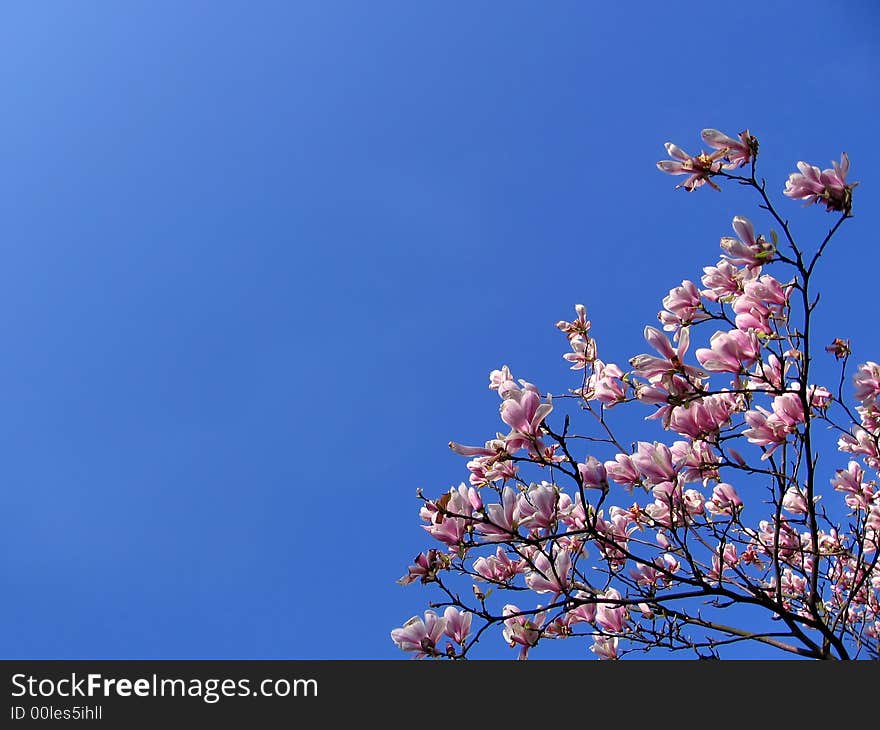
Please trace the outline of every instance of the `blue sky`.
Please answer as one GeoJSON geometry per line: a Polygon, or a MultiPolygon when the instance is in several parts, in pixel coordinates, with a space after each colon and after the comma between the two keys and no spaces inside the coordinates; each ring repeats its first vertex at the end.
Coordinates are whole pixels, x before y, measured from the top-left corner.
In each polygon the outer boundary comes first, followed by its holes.
{"type": "MultiPolygon", "coordinates": [[[[0,13],[1,164],[0,171],[0,426],[3,529],[0,533],[0,656],[11,658],[400,658],[387,632],[424,607],[428,592],[394,583],[427,540],[418,525],[416,487],[434,495],[466,478],[463,460],[447,452],[447,440],[479,443],[499,429],[496,396],[486,389],[487,372],[507,362],[517,375],[558,391],[572,385],[555,322],[586,303],[602,353],[619,362],[644,350],[641,333],[669,288],[718,260],[717,242],[736,213],[763,220],[742,190],[682,192],[653,166],[668,139],[695,151],[700,128],[751,129],[762,143],[762,169],[797,232],[809,239],[828,227],[828,217],[777,195],[799,158],[824,167],[844,149],[852,157],[856,216],[825,261],[820,338],[852,337],[858,361],[880,357],[876,312],[878,200],[878,9],[866,1],[837,6],[806,0],[741,6],[674,2],[598,3],[130,2],[4,3],[0,13]]],[[[488,656],[510,656],[499,637],[488,656]]]]}

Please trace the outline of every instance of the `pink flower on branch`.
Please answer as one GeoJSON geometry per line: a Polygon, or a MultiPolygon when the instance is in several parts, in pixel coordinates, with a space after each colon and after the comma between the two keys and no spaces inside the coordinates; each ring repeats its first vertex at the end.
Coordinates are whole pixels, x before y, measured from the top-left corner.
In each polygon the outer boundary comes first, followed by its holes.
{"type": "Polygon", "coordinates": [[[733,486],[727,483],[719,483],[713,490],[712,498],[706,502],[706,508],[712,515],[733,515],[742,507],[743,502],[736,491],[733,486]]]}
{"type": "Polygon", "coordinates": [[[709,316],[702,304],[701,293],[694,283],[688,280],[683,280],[681,286],[672,289],[662,302],[665,311],[658,313],[658,319],[662,322],[664,331],[675,331],[682,327],[707,319],[709,316]]]}
{"type": "Polygon", "coordinates": [[[538,594],[551,593],[556,596],[567,591],[570,577],[571,565],[571,557],[567,550],[555,546],[552,550],[552,560],[544,551],[537,551],[532,560],[534,569],[526,573],[525,579],[527,586],[538,594]]]}
{"type": "Polygon", "coordinates": [[[754,333],[746,332],[737,329],[726,332],[716,332],[710,339],[710,348],[698,348],[695,353],[697,359],[704,368],[711,372],[722,372],[739,373],[743,371],[755,361],[760,351],[760,344],[754,333]]]}
{"type": "Polygon", "coordinates": [[[600,660],[614,660],[618,658],[618,645],[619,639],[615,636],[595,636],[593,645],[589,648],[600,660]]]}
{"type": "Polygon", "coordinates": [[[747,437],[749,442],[755,444],[769,448],[761,458],[765,460],[770,457],[777,447],[786,441],[789,435],[796,432],[797,425],[804,422],[804,411],[799,395],[795,393],[787,393],[774,398],[771,412],[759,407],[746,413],[745,418],[750,428],[743,431],[743,435],[747,437]]]}
{"type": "Polygon", "coordinates": [[[444,634],[458,644],[464,644],[470,631],[473,616],[470,612],[457,610],[454,606],[448,606],[444,613],[443,619],[445,623],[444,630],[444,634]]]}
{"type": "Polygon", "coordinates": [[[416,616],[410,618],[401,628],[395,629],[391,632],[392,641],[403,651],[414,652],[414,658],[420,658],[426,656],[433,656],[440,653],[436,650],[437,643],[443,635],[446,629],[446,620],[440,617],[433,611],[426,611],[423,618],[416,616]]]}
{"type": "Polygon", "coordinates": [[[522,448],[527,448],[533,453],[539,451],[538,446],[543,447],[540,443],[541,427],[544,420],[553,409],[550,399],[545,403],[541,403],[540,397],[534,390],[523,390],[510,393],[508,398],[501,403],[500,410],[501,419],[514,430],[505,438],[507,452],[513,453],[522,448]]]}
{"type": "Polygon", "coordinates": [[[703,152],[696,156],[692,156],[671,142],[667,142],[665,146],[668,154],[673,159],[660,161],[656,164],[659,170],[674,175],[688,175],[687,180],[675,187],[683,188],[689,192],[693,191],[707,183],[714,189],[720,191],[720,187],[709,178],[717,174],[724,168],[721,160],[725,155],[725,150],[719,150],[710,155],[703,152]]]}
{"type": "Polygon", "coordinates": [[[476,559],[473,565],[474,571],[485,580],[492,582],[505,583],[525,572],[527,565],[525,559],[512,560],[507,554],[503,547],[499,545],[496,550],[496,555],[487,557],[483,556],[476,559]]]}
{"type": "Polygon", "coordinates": [[[586,308],[581,304],[574,305],[577,316],[578,315],[576,319],[570,322],[562,320],[556,323],[556,327],[566,334],[570,340],[577,337],[588,338],[589,333],[591,326],[591,322],[587,319],[586,308]]]}
{"type": "Polygon", "coordinates": [[[660,357],[644,354],[639,355],[629,360],[636,374],[649,380],[655,377],[680,373],[688,378],[698,380],[706,374],[694,367],[684,364],[683,360],[690,344],[689,327],[682,328],[679,332],[678,346],[673,347],[668,338],[661,332],[653,327],[649,326],[644,329],[645,340],[659,353],[660,357]]]}
{"type": "Polygon", "coordinates": [[[827,211],[838,211],[849,213],[852,207],[852,191],[859,183],[847,183],[846,178],[849,172],[850,162],[847,153],[843,152],[840,163],[832,161],[832,168],[822,170],[803,161],[797,163],[799,173],[792,173],[786,183],[784,195],[793,199],[805,200],[807,205],[819,202],[825,203],[827,211]]]}
{"type": "Polygon", "coordinates": [[[728,161],[723,168],[730,169],[743,166],[751,162],[757,155],[759,141],[746,130],[740,133],[738,139],[734,139],[715,129],[703,129],[701,135],[702,139],[712,148],[722,153],[728,161]]]}
{"type": "Polygon", "coordinates": [[[627,385],[624,379],[624,373],[616,364],[610,363],[606,365],[603,361],[596,359],[593,364],[593,371],[582,391],[576,391],[587,400],[597,400],[610,408],[626,400],[626,389],[627,385]]]}
{"type": "Polygon", "coordinates": [[[735,264],[744,265],[753,268],[768,263],[772,258],[776,247],[761,236],[756,236],[751,222],[746,217],[736,216],[733,220],[733,228],[739,238],[722,237],[720,245],[726,254],[724,258],[735,264]]]}
{"type": "Polygon", "coordinates": [[[521,647],[518,659],[523,660],[527,659],[529,650],[538,643],[542,635],[542,628],[546,621],[546,612],[538,612],[531,616],[524,613],[514,604],[506,604],[503,609],[502,614],[507,617],[504,621],[504,628],[502,632],[504,640],[512,647],[519,645],[521,647]]]}
{"type": "Polygon", "coordinates": [[[853,377],[855,388],[854,395],[857,400],[861,401],[862,405],[880,407],[880,365],[874,362],[869,362],[859,365],[857,372],[853,377]]]}

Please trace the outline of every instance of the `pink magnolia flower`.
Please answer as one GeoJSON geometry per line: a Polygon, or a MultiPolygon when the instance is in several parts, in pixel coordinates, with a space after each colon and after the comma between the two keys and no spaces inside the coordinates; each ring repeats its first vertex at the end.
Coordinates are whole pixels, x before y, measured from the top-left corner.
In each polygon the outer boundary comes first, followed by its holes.
{"type": "Polygon", "coordinates": [[[594,456],[590,456],[585,463],[576,465],[585,488],[608,489],[608,474],[605,465],[597,460],[594,456]]]}
{"type": "Polygon", "coordinates": [[[812,408],[823,410],[827,408],[830,403],[833,399],[832,392],[823,386],[810,385],[807,390],[808,400],[812,408]]]}
{"type": "Polygon", "coordinates": [[[661,171],[674,175],[688,175],[687,179],[675,188],[683,188],[690,193],[707,182],[714,190],[721,190],[710,178],[722,170],[723,164],[721,160],[725,155],[725,151],[720,150],[710,155],[703,152],[696,156],[691,156],[673,143],[667,142],[665,146],[668,154],[674,159],[657,162],[657,166],[661,171]]]}
{"type": "Polygon", "coordinates": [[[839,163],[832,161],[832,168],[820,171],[818,167],[812,166],[802,160],[797,163],[799,173],[792,173],[789,177],[783,194],[793,199],[805,200],[807,205],[822,201],[828,211],[840,211],[849,213],[852,206],[852,191],[859,183],[847,184],[846,179],[850,165],[848,155],[844,152],[839,163]]]}
{"type": "Polygon", "coordinates": [[[712,498],[706,502],[706,508],[711,514],[718,515],[732,515],[742,507],[743,503],[733,486],[727,483],[719,483],[713,490],[712,498]]]}
{"type": "Polygon", "coordinates": [[[556,486],[547,482],[543,482],[539,484],[532,484],[526,492],[520,493],[518,500],[518,510],[520,517],[520,525],[529,529],[547,529],[556,523],[558,516],[559,490],[556,486]]]}
{"type": "Polygon", "coordinates": [[[703,267],[704,274],[700,282],[707,288],[701,292],[702,296],[710,301],[729,301],[743,293],[745,283],[758,277],[761,271],[760,267],[746,268],[739,268],[726,259],[722,259],[714,266],[703,267]]]}
{"type": "Polygon", "coordinates": [[[724,372],[739,373],[752,364],[758,356],[760,348],[757,336],[753,333],[746,332],[736,329],[726,333],[719,331],[715,332],[710,339],[710,348],[698,348],[695,354],[702,367],[711,372],[724,372]]]}
{"type": "Polygon", "coordinates": [[[757,362],[754,369],[750,375],[748,387],[755,390],[785,390],[785,375],[791,362],[786,361],[784,370],[782,364],[776,355],[771,353],[767,358],[766,362],[757,362]]]}
{"type": "Polygon", "coordinates": [[[683,280],[681,286],[671,289],[669,293],[662,301],[665,311],[658,313],[658,319],[662,322],[664,331],[675,331],[682,327],[704,320],[709,316],[702,304],[700,291],[692,281],[683,280]]]}
{"type": "Polygon", "coordinates": [[[880,365],[874,362],[869,361],[859,366],[857,371],[853,377],[853,381],[855,385],[855,390],[854,394],[856,399],[862,402],[863,405],[875,405],[880,406],[877,399],[880,399],[880,365]]]}
{"type": "Polygon", "coordinates": [[[572,352],[563,355],[563,359],[573,363],[570,369],[575,370],[584,369],[586,365],[592,362],[596,359],[596,342],[591,338],[586,338],[577,336],[569,340],[572,352]]]}
{"type": "Polygon", "coordinates": [[[808,508],[806,499],[804,495],[797,486],[792,486],[787,489],[783,497],[782,503],[782,507],[791,514],[803,515],[808,513],[808,508]]]}
{"type": "Polygon", "coordinates": [[[875,469],[880,469],[880,454],[878,451],[876,437],[866,429],[860,426],[854,426],[852,430],[851,434],[844,434],[838,441],[838,449],[843,452],[864,456],[868,464],[875,469]]]}
{"type": "Polygon", "coordinates": [[[402,585],[408,585],[418,580],[425,584],[435,576],[437,571],[444,566],[444,556],[436,550],[432,549],[426,553],[422,552],[415,557],[413,565],[409,566],[407,574],[400,578],[397,582],[402,585]]]}
{"type": "Polygon", "coordinates": [[[732,263],[744,265],[750,267],[757,267],[771,260],[776,247],[761,236],[756,236],[753,225],[746,217],[736,216],[733,220],[733,226],[738,238],[722,237],[720,242],[721,248],[727,253],[724,257],[732,263]]]}
{"type": "Polygon", "coordinates": [[[631,358],[630,363],[637,374],[648,379],[658,376],[680,372],[691,378],[699,379],[705,375],[696,368],[684,364],[683,360],[690,343],[689,328],[682,328],[679,332],[678,346],[674,348],[666,336],[654,327],[649,326],[644,329],[645,340],[662,356],[658,357],[644,354],[631,358]]]}
{"type": "Polygon", "coordinates": [[[591,326],[591,322],[587,318],[586,310],[583,304],[576,304],[575,309],[578,316],[571,323],[563,320],[557,322],[556,327],[566,334],[570,340],[579,337],[587,339],[591,326]]]}
{"type": "Polygon", "coordinates": [[[757,139],[749,133],[749,130],[745,130],[739,134],[739,139],[732,138],[715,129],[703,129],[701,135],[703,139],[711,148],[722,152],[729,162],[723,165],[726,170],[746,165],[757,155],[758,143],[757,139]]]}
{"type": "Polygon", "coordinates": [[[682,503],[688,515],[692,516],[704,514],[704,509],[706,501],[704,496],[698,490],[692,489],[688,489],[683,492],[682,499],[682,503]]]}
{"type": "Polygon", "coordinates": [[[647,586],[657,586],[662,576],[655,566],[644,564],[630,569],[630,576],[635,580],[637,584],[647,586]]]}
{"type": "Polygon", "coordinates": [[[571,567],[571,557],[567,550],[554,547],[552,560],[542,551],[538,551],[532,559],[534,570],[526,573],[525,579],[528,586],[537,593],[551,593],[555,596],[565,592],[569,582],[571,567]]]}
{"type": "Polygon", "coordinates": [[[784,443],[788,435],[796,430],[797,424],[804,422],[804,413],[800,398],[796,393],[790,392],[773,398],[772,413],[760,407],[746,413],[744,417],[750,428],[743,431],[749,442],[771,448],[762,456],[762,460],[766,460],[780,444],[784,443]]]}
{"type": "Polygon", "coordinates": [[[576,602],[575,606],[567,612],[566,617],[569,625],[574,625],[578,623],[594,623],[596,612],[596,607],[595,598],[591,595],[583,591],[578,591],[573,595],[576,602]]]}
{"type": "Polygon", "coordinates": [[[676,471],[672,453],[667,445],[659,443],[638,442],[637,451],[631,458],[632,463],[644,477],[646,484],[655,485],[675,479],[676,471]]]}
{"type": "Polygon", "coordinates": [[[845,502],[852,510],[867,510],[878,497],[878,492],[875,485],[864,482],[864,471],[856,461],[850,461],[846,470],[839,469],[831,480],[831,484],[836,491],[842,492],[845,496],[845,502]]]}
{"type": "Polygon", "coordinates": [[[610,603],[602,602],[597,604],[596,611],[596,622],[603,630],[614,633],[620,633],[624,630],[627,620],[627,610],[626,606],[619,603],[621,596],[619,592],[613,587],[604,592],[603,597],[615,602],[610,603]]]}
{"type": "Polygon", "coordinates": [[[455,453],[459,455],[468,457],[473,456],[486,456],[493,457],[506,454],[503,439],[493,439],[486,442],[485,447],[469,446],[463,445],[453,441],[448,442],[449,448],[455,453]]]}
{"type": "Polygon", "coordinates": [[[473,616],[470,612],[464,611],[460,611],[452,606],[448,606],[444,613],[443,619],[445,623],[444,634],[458,644],[464,644],[470,631],[473,616]]]}
{"type": "Polygon", "coordinates": [[[505,365],[499,370],[493,370],[490,375],[489,389],[498,391],[504,386],[509,383],[516,389],[517,387],[512,374],[507,365],[505,365]]]}
{"type": "Polygon", "coordinates": [[[486,557],[482,556],[476,559],[473,565],[474,571],[487,581],[504,583],[510,581],[517,575],[525,572],[527,565],[525,559],[512,560],[507,554],[503,547],[499,545],[494,556],[486,557]]]}
{"type": "Polygon", "coordinates": [[[434,611],[426,611],[423,619],[417,616],[411,618],[400,628],[394,629],[391,633],[392,640],[402,651],[415,652],[415,658],[420,658],[426,656],[433,656],[437,654],[436,646],[446,629],[446,622],[444,618],[438,617],[434,611]]]}
{"type": "Polygon", "coordinates": [[[473,514],[474,508],[468,496],[469,492],[463,484],[458,490],[453,488],[439,499],[422,507],[420,514],[423,520],[430,523],[422,527],[436,539],[452,547],[460,545],[464,538],[472,521],[469,517],[473,514]]]}
{"type": "Polygon", "coordinates": [[[731,543],[726,543],[723,548],[719,545],[714,554],[712,560],[712,567],[706,577],[713,582],[720,582],[725,571],[735,566],[739,561],[736,545],[731,543]]]}
{"type": "Polygon", "coordinates": [[[626,385],[623,379],[625,373],[615,364],[611,363],[607,364],[597,358],[593,363],[593,371],[584,388],[580,393],[587,400],[597,400],[605,404],[610,408],[617,404],[626,400],[626,385]]]}
{"type": "Polygon", "coordinates": [[[733,309],[736,314],[735,323],[738,329],[745,330],[751,329],[764,334],[772,334],[773,330],[770,324],[771,318],[781,312],[783,306],[787,301],[790,288],[784,287],[775,279],[768,275],[764,275],[759,278],[746,282],[744,286],[744,292],[733,301],[733,309]]]}
{"type": "Polygon", "coordinates": [[[720,428],[728,423],[732,414],[741,410],[738,398],[733,393],[721,392],[692,401],[684,406],[672,409],[667,418],[667,427],[677,433],[694,439],[705,438],[718,432],[720,428]]]}
{"type": "Polygon", "coordinates": [[[488,504],[485,508],[487,522],[477,522],[475,526],[476,531],[483,535],[489,541],[508,540],[518,534],[518,530],[520,518],[520,501],[515,491],[509,487],[505,487],[502,491],[502,499],[501,503],[488,504]]]}
{"type": "Polygon", "coordinates": [[[537,644],[542,635],[542,628],[546,620],[546,612],[538,612],[533,617],[523,614],[518,607],[512,604],[506,604],[502,610],[502,615],[506,616],[502,633],[504,640],[512,647],[519,645],[521,648],[518,659],[523,660],[527,659],[529,649],[537,644]]]}
{"type": "Polygon", "coordinates": [[[677,441],[670,447],[678,472],[679,478],[685,482],[692,482],[701,481],[705,484],[710,480],[718,479],[718,472],[717,465],[721,460],[720,456],[708,442],[702,440],[694,441],[677,441]]]}
{"type": "Polygon", "coordinates": [[[539,444],[541,432],[541,424],[553,409],[550,399],[545,403],[541,403],[539,394],[531,390],[523,390],[511,394],[500,406],[501,419],[514,430],[505,439],[506,448],[508,452],[513,453],[522,448],[528,448],[534,451],[539,444]]]}
{"type": "Polygon", "coordinates": [[[641,481],[640,473],[629,455],[623,454],[617,454],[614,461],[608,461],[604,462],[607,476],[616,483],[626,486],[629,490],[641,481]]]}
{"type": "Polygon", "coordinates": [[[600,660],[614,660],[618,658],[618,637],[614,636],[595,636],[593,645],[589,648],[600,660]]]}
{"type": "Polygon", "coordinates": [[[789,559],[802,548],[798,533],[784,520],[778,523],[778,530],[774,528],[774,523],[763,519],[759,524],[759,531],[755,533],[756,547],[761,551],[772,556],[778,533],[779,556],[784,559],[789,559]]]}

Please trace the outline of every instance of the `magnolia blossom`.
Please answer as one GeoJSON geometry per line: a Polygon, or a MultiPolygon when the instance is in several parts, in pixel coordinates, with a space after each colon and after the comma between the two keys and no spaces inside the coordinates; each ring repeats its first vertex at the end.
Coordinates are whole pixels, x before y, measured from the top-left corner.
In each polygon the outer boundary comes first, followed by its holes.
{"type": "Polygon", "coordinates": [[[841,211],[849,213],[852,206],[852,191],[859,183],[847,184],[846,179],[850,165],[849,157],[843,152],[840,163],[832,161],[832,168],[822,170],[803,161],[797,163],[799,173],[792,173],[789,177],[783,194],[790,198],[805,200],[807,205],[822,201],[828,211],[841,211]]]}
{"type": "Polygon", "coordinates": [[[559,490],[555,485],[545,482],[540,484],[531,484],[527,491],[519,495],[517,505],[520,518],[520,525],[529,529],[546,529],[555,524],[558,514],[559,490]]]}
{"type": "Polygon", "coordinates": [[[674,175],[688,175],[687,179],[677,187],[691,192],[707,183],[715,190],[721,190],[710,178],[722,170],[723,166],[721,158],[725,157],[726,150],[719,150],[710,155],[703,152],[696,156],[692,156],[671,142],[666,142],[665,147],[671,159],[658,162],[657,166],[661,171],[674,175]]]}
{"type": "Polygon", "coordinates": [[[437,653],[436,646],[446,629],[446,620],[440,617],[433,611],[426,611],[423,619],[417,616],[413,616],[400,628],[394,629],[391,633],[392,640],[401,650],[415,653],[415,658],[427,656],[432,656],[437,653]]]}
{"type": "Polygon", "coordinates": [[[701,299],[701,293],[694,283],[685,279],[680,286],[672,289],[662,302],[665,311],[658,313],[658,319],[664,324],[663,329],[667,331],[674,331],[680,328],[705,319],[709,316],[703,307],[701,299]]]}
{"type": "Polygon", "coordinates": [[[787,302],[789,290],[785,288],[775,279],[768,275],[764,275],[759,278],[744,283],[743,293],[735,298],[733,305],[733,309],[736,314],[735,323],[737,328],[741,330],[754,330],[760,333],[769,335],[773,333],[771,319],[781,313],[783,305],[787,302]]]}
{"type": "Polygon", "coordinates": [[[631,358],[630,363],[637,374],[648,379],[658,376],[680,372],[690,377],[701,378],[705,374],[696,368],[683,364],[683,358],[690,344],[689,327],[682,328],[679,332],[678,346],[674,348],[666,336],[654,327],[647,326],[644,331],[645,340],[662,356],[658,357],[644,354],[631,358]]]}
{"type": "Polygon", "coordinates": [[[593,371],[581,393],[586,400],[597,400],[610,408],[626,399],[626,384],[623,379],[625,374],[617,365],[612,363],[606,364],[597,358],[593,363],[593,371]]]}
{"type": "Polygon", "coordinates": [[[618,658],[618,638],[615,636],[595,636],[593,645],[589,648],[599,659],[606,660],[613,660],[618,658]]]}
{"type": "Polygon", "coordinates": [[[587,320],[587,316],[586,309],[583,304],[575,304],[575,310],[578,315],[576,319],[570,322],[562,320],[556,323],[556,327],[566,334],[570,340],[578,337],[587,338],[589,332],[591,327],[591,322],[587,320]]]}
{"type": "MultiPolygon", "coordinates": [[[[853,348],[839,337],[825,349],[841,362],[816,354],[821,318],[808,330],[804,317],[817,303],[811,251],[831,255],[823,244],[806,251],[788,234],[785,253],[756,232],[751,220],[739,215],[732,220],[735,236],[721,238],[722,258],[696,281],[685,279],[662,299],[661,328],[647,327],[643,334],[654,352],[631,358],[631,372],[599,359],[584,305],[576,304],[574,320],[557,322],[571,350],[563,356],[577,374],[555,401],[505,366],[490,373],[489,386],[500,398],[500,418],[510,429],[474,446],[449,441],[451,451],[466,458],[469,480],[431,500],[422,497],[419,512],[425,530],[441,544],[418,554],[398,583],[425,583],[445,609],[440,617],[431,610],[391,632],[397,646],[418,657],[463,658],[489,635],[484,629],[501,623],[501,637],[524,658],[541,639],[592,638],[591,652],[599,659],[616,659],[632,648],[721,649],[731,641],[748,640],[738,629],[780,639],[772,644],[818,658],[880,654],[880,486],[880,365],[869,361],[857,366],[851,395],[812,382],[824,365],[845,367],[853,348]],[[837,448],[853,460],[824,481],[840,463],[817,461],[827,426],[840,437],[837,448]],[[743,601],[766,614],[764,623],[740,624],[736,612],[726,621],[719,612],[743,601]],[[667,433],[641,437],[626,433],[626,407],[642,411],[647,427],[667,433]],[[710,319],[728,324],[717,329],[699,325],[710,319]],[[516,590],[522,610],[504,599],[516,590]],[[761,453],[740,448],[744,440],[761,447],[761,453]],[[453,580],[472,585],[473,599],[453,580]],[[693,364],[684,361],[696,337],[693,364]]],[[[759,191],[761,203],[777,221],[783,220],[753,176],[729,175],[725,171],[755,162],[758,141],[746,131],[734,138],[709,128],[701,135],[714,153],[692,156],[667,144],[672,159],[659,163],[661,171],[688,176],[682,186],[691,191],[720,177],[732,177],[759,191]]],[[[823,172],[802,162],[786,186],[786,195],[844,212],[832,234],[850,213],[853,184],[845,181],[849,160],[823,172]]]]}
{"type": "Polygon", "coordinates": [[[703,268],[704,274],[700,281],[706,289],[701,291],[701,295],[709,301],[715,302],[732,300],[744,292],[745,283],[756,278],[760,275],[761,267],[744,268],[736,266],[727,260],[722,259],[714,266],[707,266],[703,268]]]}
{"type": "Polygon", "coordinates": [[[420,553],[415,557],[413,565],[409,566],[407,574],[400,578],[397,582],[402,585],[407,585],[419,580],[424,584],[431,580],[439,569],[446,566],[447,562],[444,556],[436,550],[432,549],[428,551],[420,553]]]}
{"type": "Polygon", "coordinates": [[[744,265],[750,267],[756,267],[766,263],[771,259],[776,248],[761,236],[756,236],[751,221],[741,215],[733,218],[733,226],[738,238],[722,237],[720,245],[726,254],[724,258],[728,259],[731,263],[744,265]]]}
{"type": "Polygon", "coordinates": [[[515,605],[509,603],[503,607],[502,614],[506,616],[502,633],[504,640],[512,647],[519,645],[521,649],[518,659],[526,659],[530,648],[536,645],[540,639],[542,634],[541,629],[544,625],[546,620],[546,612],[538,612],[532,617],[525,614],[515,605]]]}
{"type": "Polygon", "coordinates": [[[616,589],[611,588],[604,592],[603,597],[612,601],[611,603],[603,602],[597,604],[595,621],[603,630],[614,633],[621,633],[626,625],[628,616],[626,606],[620,603],[621,595],[616,589]]]}
{"type": "Polygon", "coordinates": [[[534,570],[528,572],[525,577],[527,585],[538,594],[549,593],[556,595],[565,592],[568,582],[571,569],[571,557],[565,549],[554,548],[552,559],[543,552],[537,552],[533,559],[534,570]]]}
{"type": "Polygon", "coordinates": [[[745,414],[745,418],[750,427],[743,432],[750,443],[771,447],[761,459],[767,459],[779,445],[785,442],[789,434],[793,433],[798,425],[804,421],[804,412],[800,397],[795,393],[787,393],[774,398],[771,412],[759,407],[745,414]]]}
{"type": "Polygon", "coordinates": [[[469,612],[465,611],[461,611],[452,606],[448,606],[444,612],[443,621],[445,622],[444,631],[445,635],[458,644],[464,644],[470,631],[473,615],[469,612]]]}
{"type": "Polygon", "coordinates": [[[710,348],[700,348],[696,350],[695,354],[702,367],[711,372],[725,372],[738,373],[753,363],[758,356],[760,345],[755,334],[735,329],[726,333],[719,331],[710,338],[710,348]]]}
{"type": "Polygon", "coordinates": [[[625,454],[618,454],[613,461],[608,461],[604,462],[607,477],[616,483],[626,486],[630,490],[641,481],[641,474],[630,456],[625,454]]]}
{"type": "Polygon", "coordinates": [[[861,401],[863,405],[874,405],[880,408],[880,365],[874,362],[869,361],[859,366],[857,371],[853,377],[853,381],[855,385],[854,395],[857,400],[861,401]]]}
{"type": "Polygon", "coordinates": [[[808,513],[808,507],[806,499],[804,495],[799,488],[792,486],[784,494],[782,502],[782,508],[792,514],[802,515],[808,513]]]}
{"type": "Polygon", "coordinates": [[[732,414],[740,410],[740,402],[735,395],[725,392],[720,392],[691,402],[684,406],[671,409],[666,419],[667,427],[677,433],[695,439],[701,439],[716,433],[729,422],[732,414]]]}
{"type": "Polygon", "coordinates": [[[486,521],[476,523],[475,527],[476,531],[482,534],[486,540],[506,540],[517,534],[520,522],[520,507],[521,503],[515,491],[509,487],[505,487],[502,491],[502,502],[490,504],[485,507],[486,521]]]}
{"type": "Polygon", "coordinates": [[[525,559],[513,560],[509,557],[503,547],[499,545],[494,556],[481,556],[474,561],[473,569],[481,578],[491,582],[506,583],[518,575],[525,572],[527,565],[525,559]]]}
{"type": "Polygon", "coordinates": [[[585,463],[576,465],[578,469],[584,488],[596,488],[606,490],[608,489],[608,475],[607,470],[604,464],[591,455],[588,458],[585,463]]]}
{"type": "Polygon", "coordinates": [[[725,483],[719,483],[713,490],[712,498],[706,502],[706,509],[711,513],[715,515],[733,515],[743,504],[742,500],[732,485],[725,483]]]}
{"type": "Polygon", "coordinates": [[[706,577],[713,582],[720,582],[725,571],[736,566],[739,561],[736,544],[728,543],[723,546],[719,545],[712,558],[712,567],[706,577]]]}
{"type": "Polygon", "coordinates": [[[573,363],[570,369],[575,370],[583,369],[590,363],[596,359],[596,350],[595,341],[591,338],[586,338],[579,336],[570,339],[570,345],[573,352],[564,354],[563,358],[568,361],[573,363]]]}
{"type": "Polygon", "coordinates": [[[544,420],[554,409],[549,399],[546,403],[541,403],[539,394],[531,390],[522,390],[511,394],[500,406],[501,419],[513,429],[505,439],[506,450],[512,453],[524,447],[534,451],[536,445],[540,446],[541,425],[544,420]]]}
{"type": "Polygon", "coordinates": [[[739,134],[739,139],[734,139],[715,129],[703,129],[701,135],[703,140],[713,149],[723,152],[723,156],[727,158],[728,163],[724,164],[724,168],[729,169],[739,167],[747,164],[757,156],[758,143],[757,139],[749,133],[749,130],[745,130],[739,134]]]}

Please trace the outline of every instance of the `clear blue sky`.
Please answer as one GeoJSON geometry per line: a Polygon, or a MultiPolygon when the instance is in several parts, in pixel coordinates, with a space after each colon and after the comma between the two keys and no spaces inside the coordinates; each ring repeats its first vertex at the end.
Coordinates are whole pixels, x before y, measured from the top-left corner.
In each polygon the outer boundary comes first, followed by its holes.
{"type": "MultiPolygon", "coordinates": [[[[499,427],[496,396],[486,389],[488,371],[503,364],[548,389],[571,385],[555,322],[585,302],[604,356],[621,362],[644,349],[641,333],[669,288],[718,260],[717,242],[736,213],[763,220],[741,190],[683,192],[653,166],[668,139],[695,151],[700,128],[750,129],[761,139],[764,171],[777,195],[798,158],[824,167],[844,149],[852,157],[856,217],[829,255],[823,275],[825,336],[852,337],[858,361],[880,357],[876,320],[880,171],[877,137],[880,10],[869,0],[836,5],[812,0],[752,4],[531,2],[4,2],[0,11],[0,446],[0,585],[0,657],[11,658],[400,658],[388,632],[425,606],[429,593],[394,583],[427,539],[418,525],[416,487],[434,495],[467,477],[462,459],[447,452],[446,441],[481,442],[499,427]]],[[[783,199],[797,233],[814,234],[829,224],[823,213],[783,199]]],[[[487,655],[511,656],[499,638],[487,655]]]]}

